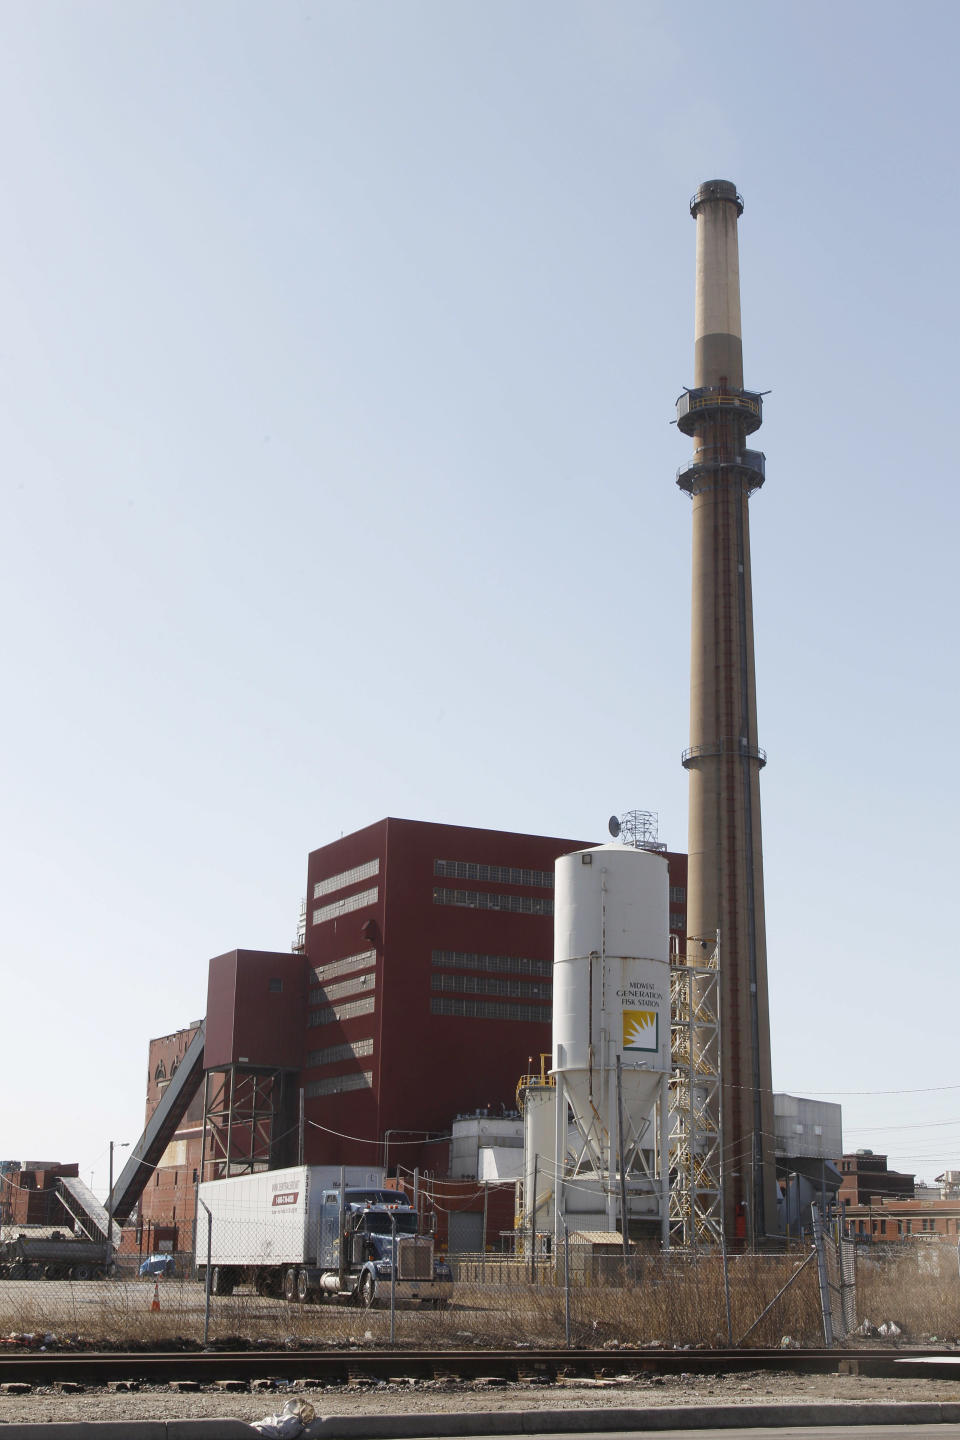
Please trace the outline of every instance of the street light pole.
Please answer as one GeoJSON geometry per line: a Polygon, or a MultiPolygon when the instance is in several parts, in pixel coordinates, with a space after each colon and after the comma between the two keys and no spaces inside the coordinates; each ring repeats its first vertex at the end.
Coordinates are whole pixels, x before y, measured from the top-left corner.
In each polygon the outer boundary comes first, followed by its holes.
{"type": "Polygon", "coordinates": [[[130,1142],[116,1142],[109,1140],[109,1186],[106,1204],[107,1226],[105,1260],[105,1271],[109,1274],[113,1259],[113,1240],[112,1231],[113,1219],[112,1214],[113,1192],[113,1168],[114,1148],[127,1148],[130,1142]]]}

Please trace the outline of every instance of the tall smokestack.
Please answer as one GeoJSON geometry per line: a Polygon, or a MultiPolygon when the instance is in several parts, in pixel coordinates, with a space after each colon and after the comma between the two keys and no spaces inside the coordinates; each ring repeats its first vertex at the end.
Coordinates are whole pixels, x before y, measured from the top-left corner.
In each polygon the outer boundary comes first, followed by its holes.
{"type": "Polygon", "coordinates": [[[746,448],[746,438],[762,424],[762,395],[743,389],[737,225],[744,205],[732,182],[714,179],[701,185],[689,206],[697,226],[694,387],[678,399],[678,428],[694,442],[692,461],[678,473],[678,485],[691,496],[693,520],[691,687],[691,743],[682,760],[689,774],[688,951],[689,963],[702,963],[704,945],[719,939],[721,986],[720,1034],[726,1232],[758,1241],[776,1229],[775,1180],[759,782],[766,756],[757,743],[757,730],[748,499],[764,482],[764,455],[746,448]]]}

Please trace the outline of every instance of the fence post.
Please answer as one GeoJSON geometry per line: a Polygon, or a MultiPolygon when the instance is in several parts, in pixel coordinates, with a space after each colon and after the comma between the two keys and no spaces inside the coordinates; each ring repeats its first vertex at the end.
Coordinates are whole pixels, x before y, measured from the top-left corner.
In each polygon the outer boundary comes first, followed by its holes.
{"type": "Polygon", "coordinates": [[[488,1214],[489,1181],[483,1180],[483,1209],[481,1255],[481,1283],[485,1285],[486,1251],[486,1246],[488,1214]]]}
{"type": "Polygon", "coordinates": [[[816,1252],[825,1347],[832,1348],[834,1343],[833,1333],[831,1301],[825,1249],[825,1243],[820,1214],[817,1206],[815,1202],[811,1206],[812,1228],[816,1252]]]}
{"type": "Polygon", "coordinates": [[[565,1295],[565,1339],[567,1349],[571,1347],[570,1285],[569,1252],[569,1231],[565,1218],[563,1223],[564,1239],[564,1273],[565,1295]]]}
{"type": "Polygon", "coordinates": [[[629,1250],[627,1192],[625,1165],[624,1121],[622,1087],[622,1070],[621,1055],[616,1055],[616,1095],[618,1122],[618,1158],[623,1264],[623,1284],[627,1285],[628,1277],[627,1273],[629,1250]]]}
{"type": "Polygon", "coordinates": [[[210,1297],[211,1293],[212,1224],[212,1212],[203,1200],[198,1202],[207,1213],[207,1251],[205,1273],[205,1301],[203,1350],[209,1349],[210,1297]]]}
{"type": "Polygon", "coordinates": [[[726,1245],[725,1218],[721,1202],[720,1217],[720,1242],[725,1301],[725,1306],[728,1346],[733,1347],[733,1337],[732,1314],[728,1254],[726,1245]]]}
{"type": "Polygon", "coordinates": [[[396,1286],[397,1273],[399,1256],[395,1213],[391,1210],[390,1217],[392,1236],[392,1252],[390,1298],[390,1344],[392,1348],[395,1343],[396,1286]]]}
{"type": "Polygon", "coordinates": [[[533,1195],[530,1204],[530,1283],[535,1284],[536,1221],[538,1174],[538,1162],[539,1156],[535,1152],[533,1167],[533,1195]]]}
{"type": "Polygon", "coordinates": [[[841,1309],[844,1337],[848,1336],[857,1326],[856,1298],[856,1247],[852,1241],[839,1237],[836,1243],[840,1281],[841,1309]]]}

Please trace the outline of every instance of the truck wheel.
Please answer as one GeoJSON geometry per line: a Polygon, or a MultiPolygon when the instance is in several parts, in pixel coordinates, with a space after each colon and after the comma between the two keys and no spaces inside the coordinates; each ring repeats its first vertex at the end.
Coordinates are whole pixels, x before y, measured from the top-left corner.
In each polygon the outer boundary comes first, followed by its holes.
{"type": "Polygon", "coordinates": [[[233,1292],[233,1284],[230,1272],[227,1268],[216,1266],[212,1272],[212,1282],[211,1289],[216,1296],[230,1296],[233,1292]]]}
{"type": "Polygon", "coordinates": [[[283,1292],[285,1300],[289,1303],[293,1303],[297,1297],[297,1271],[292,1267],[287,1269],[284,1275],[283,1292]]]}
{"type": "Polygon", "coordinates": [[[81,1281],[85,1281],[91,1279],[91,1267],[85,1263],[80,1263],[75,1266],[72,1271],[72,1278],[81,1281]]]}
{"type": "Polygon", "coordinates": [[[370,1271],[365,1271],[361,1277],[358,1288],[358,1301],[361,1306],[368,1309],[374,1307],[376,1296],[376,1283],[370,1271]]]}
{"type": "Polygon", "coordinates": [[[297,1299],[302,1303],[307,1303],[311,1298],[311,1290],[307,1273],[303,1270],[299,1270],[297,1277],[297,1299]]]}

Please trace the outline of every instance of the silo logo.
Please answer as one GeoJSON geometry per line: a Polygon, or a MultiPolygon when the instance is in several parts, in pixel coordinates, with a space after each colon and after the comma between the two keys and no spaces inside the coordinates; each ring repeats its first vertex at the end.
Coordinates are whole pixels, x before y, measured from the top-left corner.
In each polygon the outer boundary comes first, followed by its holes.
{"type": "Polygon", "coordinates": [[[622,1013],[623,1035],[623,1051],[633,1051],[656,1052],[659,1046],[659,1016],[656,1010],[623,1009],[622,1013]]]}

